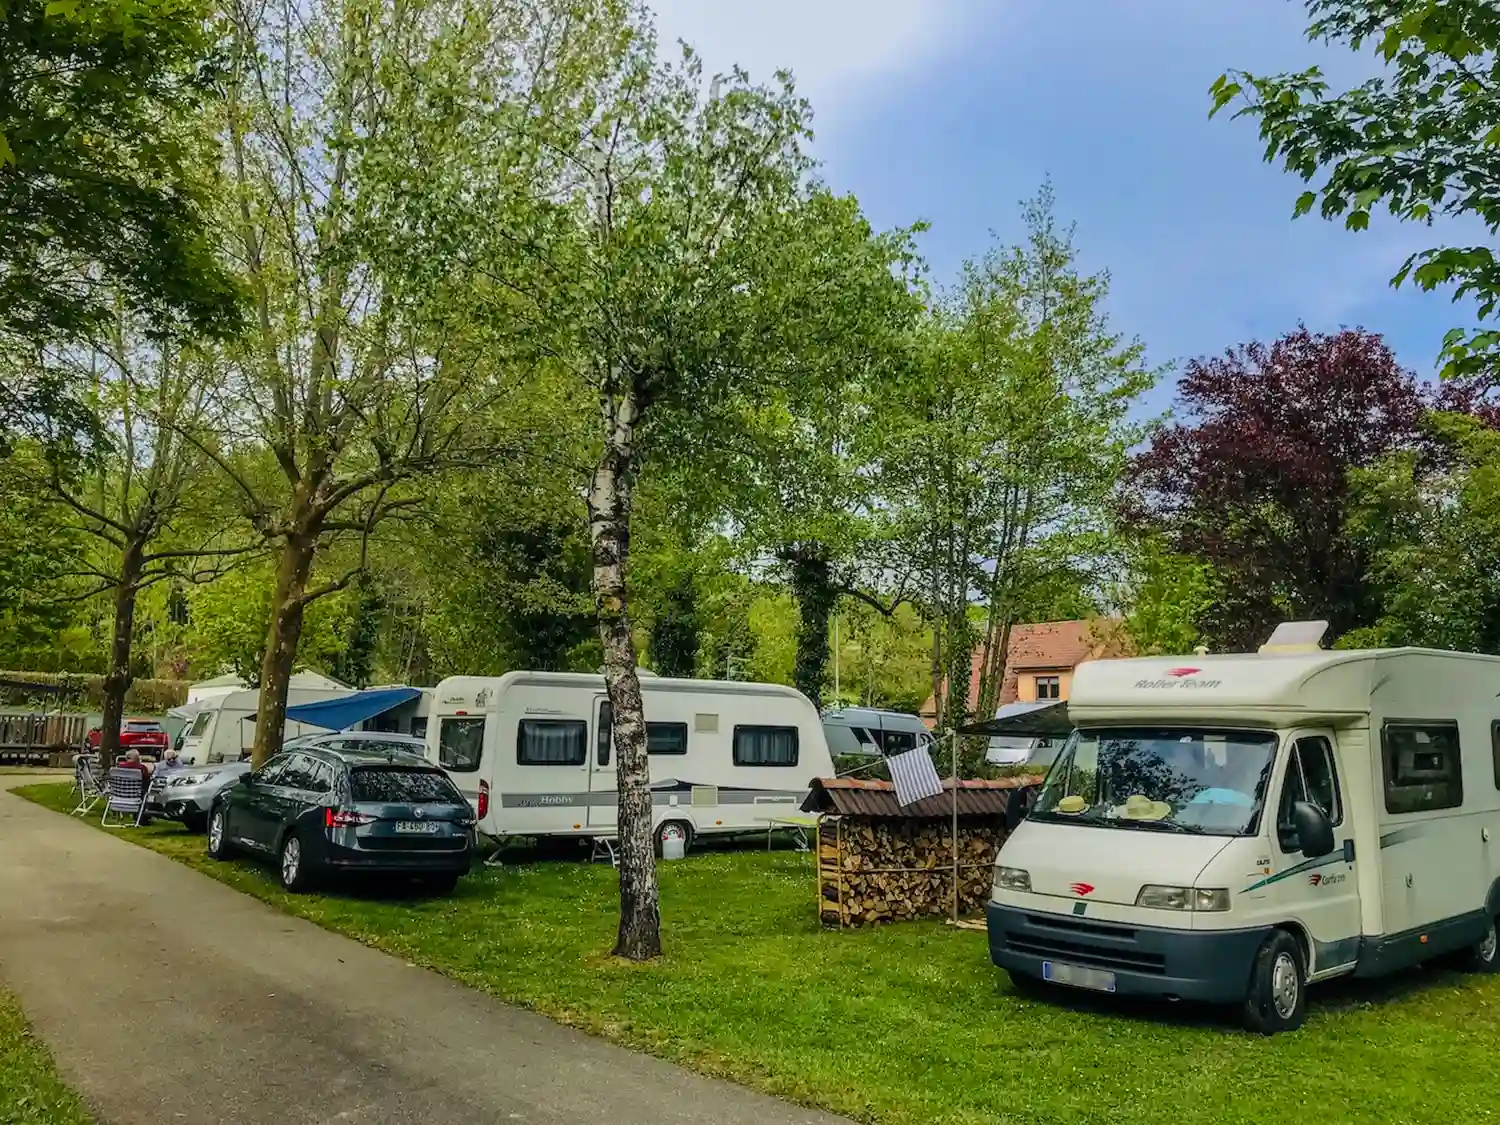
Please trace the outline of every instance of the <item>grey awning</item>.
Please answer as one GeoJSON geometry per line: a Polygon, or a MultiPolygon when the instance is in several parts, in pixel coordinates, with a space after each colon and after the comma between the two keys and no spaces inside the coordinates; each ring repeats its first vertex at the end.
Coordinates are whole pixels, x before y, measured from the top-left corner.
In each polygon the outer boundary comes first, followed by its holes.
{"type": "Polygon", "coordinates": [[[1007,704],[999,708],[994,718],[973,723],[959,729],[957,733],[967,735],[1054,737],[1067,735],[1072,730],[1065,701],[1039,701],[1007,704]]]}

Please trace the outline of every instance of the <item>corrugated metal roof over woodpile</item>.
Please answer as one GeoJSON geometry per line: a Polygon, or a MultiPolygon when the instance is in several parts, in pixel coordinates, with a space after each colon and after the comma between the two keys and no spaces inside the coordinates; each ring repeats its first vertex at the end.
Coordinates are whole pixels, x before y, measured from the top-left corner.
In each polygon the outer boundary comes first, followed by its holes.
{"type": "MultiPolygon", "coordinates": [[[[949,818],[953,812],[952,782],[944,779],[944,793],[903,807],[898,802],[892,782],[851,778],[815,779],[801,808],[805,812],[868,817],[904,819],[917,818],[949,818]]],[[[995,779],[964,780],[959,782],[958,815],[991,817],[1003,815],[1011,793],[1017,789],[1039,785],[1043,779],[1038,775],[995,779]]]]}

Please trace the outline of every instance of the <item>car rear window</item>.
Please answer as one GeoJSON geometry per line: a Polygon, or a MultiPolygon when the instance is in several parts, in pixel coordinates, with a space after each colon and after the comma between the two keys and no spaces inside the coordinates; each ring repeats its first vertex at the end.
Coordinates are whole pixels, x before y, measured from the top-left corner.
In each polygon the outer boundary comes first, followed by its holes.
{"type": "Polygon", "coordinates": [[[351,797],[356,801],[401,803],[406,802],[463,802],[462,796],[445,774],[439,771],[403,768],[363,767],[351,771],[350,779],[351,797]]]}
{"type": "Polygon", "coordinates": [[[163,730],[162,726],[158,723],[151,721],[127,721],[125,724],[125,729],[133,731],[144,732],[159,732],[163,730]]]}

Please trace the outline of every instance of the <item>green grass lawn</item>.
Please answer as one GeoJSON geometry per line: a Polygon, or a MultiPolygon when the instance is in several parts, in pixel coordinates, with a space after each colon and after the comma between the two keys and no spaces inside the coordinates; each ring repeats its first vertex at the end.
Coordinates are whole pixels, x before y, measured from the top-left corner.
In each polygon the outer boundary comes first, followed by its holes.
{"type": "MultiPolygon", "coordinates": [[[[1308,1122],[1313,1124],[1500,1120],[1500,977],[1477,979],[1428,968],[1376,985],[1350,983],[1315,988],[1309,1024],[1299,1033],[1266,1039],[1243,1034],[1227,1018],[1179,1008],[1066,1005],[1022,1001],[989,962],[983,933],[920,922],[837,934],[817,926],[812,858],[805,854],[751,850],[710,852],[661,867],[665,958],[643,967],[610,959],[616,904],[614,871],[577,862],[540,862],[475,873],[451,899],[380,899],[352,893],[288,896],[264,870],[245,862],[218,865],[205,857],[203,839],[168,826],[121,834],[302,917],[583,1029],[760,1089],[875,1123],[1043,1122],[1142,1123],[1308,1122]]],[[[34,786],[17,792],[53,809],[67,808],[66,786],[34,786]]]]}
{"type": "Polygon", "coordinates": [[[89,1125],[93,1120],[75,1093],[59,1078],[46,1047],[31,1031],[14,997],[0,988],[0,1122],[4,1125],[89,1125]]]}

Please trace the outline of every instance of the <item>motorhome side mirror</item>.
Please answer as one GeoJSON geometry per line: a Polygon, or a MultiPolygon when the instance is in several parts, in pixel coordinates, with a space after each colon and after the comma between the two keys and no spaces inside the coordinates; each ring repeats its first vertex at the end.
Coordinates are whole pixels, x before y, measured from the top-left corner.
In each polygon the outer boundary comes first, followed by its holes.
{"type": "Polygon", "coordinates": [[[1297,802],[1293,805],[1291,818],[1300,842],[1302,854],[1308,858],[1316,858],[1333,853],[1335,846],[1332,824],[1327,814],[1318,806],[1304,802],[1297,802]]]}

